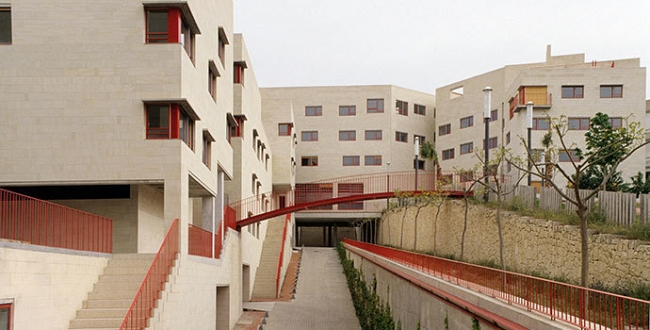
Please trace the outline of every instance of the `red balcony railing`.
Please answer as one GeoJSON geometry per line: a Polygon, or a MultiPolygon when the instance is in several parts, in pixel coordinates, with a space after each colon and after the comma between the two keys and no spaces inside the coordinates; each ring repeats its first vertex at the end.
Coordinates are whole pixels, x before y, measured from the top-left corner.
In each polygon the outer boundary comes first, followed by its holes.
{"type": "Polygon", "coordinates": [[[520,305],[530,311],[535,311],[548,316],[553,320],[557,319],[585,329],[650,329],[649,321],[650,301],[646,301],[543,279],[450,260],[361,242],[344,239],[345,244],[356,247],[426,273],[449,281],[458,285],[502,299],[511,304],[520,305]]]}
{"type": "Polygon", "coordinates": [[[170,273],[179,252],[179,230],[178,219],[176,219],[170,227],[137,293],[119,329],[124,330],[145,329],[154,309],[170,273]]]}
{"type": "MultiPolygon", "coordinates": [[[[188,253],[191,255],[200,256],[210,258],[219,258],[223,247],[221,226],[219,224],[217,231],[214,235],[211,232],[199,227],[190,224],[188,234],[188,253]],[[212,250],[214,246],[214,251],[212,250]]],[[[236,215],[234,210],[226,205],[224,212],[224,227],[236,230],[236,215]]]]}
{"type": "Polygon", "coordinates": [[[112,253],[112,235],[113,225],[110,219],[64,206],[41,200],[6,190],[0,188],[0,239],[12,240],[29,244],[93,252],[112,253]]]}

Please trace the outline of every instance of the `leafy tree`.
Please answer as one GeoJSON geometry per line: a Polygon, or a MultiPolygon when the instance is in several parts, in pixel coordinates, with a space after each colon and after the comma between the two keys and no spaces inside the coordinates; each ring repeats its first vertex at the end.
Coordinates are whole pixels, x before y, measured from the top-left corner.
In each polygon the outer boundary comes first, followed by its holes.
{"type": "MultiPolygon", "coordinates": [[[[624,161],[648,143],[645,139],[645,133],[639,122],[626,123],[622,128],[613,128],[606,114],[598,113],[591,120],[591,127],[585,134],[586,149],[583,151],[577,147],[575,143],[570,143],[567,138],[568,126],[568,118],[563,115],[558,118],[550,118],[550,130],[559,143],[556,150],[555,155],[562,153],[571,154],[575,152],[576,157],[569,157],[569,161],[565,167],[556,166],[557,173],[566,179],[571,190],[571,194],[567,192],[553,181],[548,182],[567,202],[576,206],[576,212],[580,221],[581,259],[581,269],[580,284],[584,287],[588,287],[589,263],[588,238],[588,217],[587,201],[593,197],[601,190],[605,189],[607,182],[614,176],[620,163],[624,161]],[[581,196],[579,192],[581,179],[595,168],[602,174],[600,182],[592,192],[581,196]]],[[[544,177],[543,170],[548,163],[557,163],[555,157],[547,157],[544,162],[533,162],[532,168],[528,169],[525,161],[513,162],[514,166],[523,172],[542,178],[544,177]]],[[[526,160],[534,160],[534,155],[529,153],[526,160]]],[[[523,138],[521,142],[525,145],[523,138]]]]}
{"type": "MultiPolygon", "coordinates": [[[[579,189],[585,189],[592,190],[596,189],[600,186],[603,181],[603,174],[601,171],[600,167],[592,167],[587,169],[580,177],[577,181],[578,183],[579,189]]],[[[622,171],[613,171],[611,177],[607,181],[605,187],[605,191],[618,191],[625,186],[622,177],[622,171]]]]}
{"type": "Polygon", "coordinates": [[[631,177],[631,184],[627,184],[623,187],[622,191],[633,193],[637,194],[637,198],[640,194],[645,194],[650,193],[650,180],[644,177],[643,173],[639,172],[635,176],[631,177]]]}
{"type": "Polygon", "coordinates": [[[438,158],[437,153],[433,144],[428,141],[424,141],[420,146],[419,154],[421,158],[431,160],[433,161],[436,166],[438,163],[438,158]]]}

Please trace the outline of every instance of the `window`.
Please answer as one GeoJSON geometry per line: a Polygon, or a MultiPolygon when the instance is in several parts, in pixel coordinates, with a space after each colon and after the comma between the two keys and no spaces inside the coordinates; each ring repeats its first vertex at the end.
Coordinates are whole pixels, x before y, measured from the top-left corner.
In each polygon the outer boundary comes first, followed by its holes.
{"type": "Polygon", "coordinates": [[[305,116],[322,116],[322,106],[306,106],[305,109],[305,116]]]}
{"type": "Polygon", "coordinates": [[[460,119],[460,127],[463,128],[469,127],[473,126],[473,116],[469,116],[460,119]]]}
{"type": "Polygon", "coordinates": [[[568,129],[571,130],[588,130],[590,125],[590,118],[586,117],[569,117],[568,120],[568,129]]]}
{"type": "Polygon", "coordinates": [[[147,29],[146,42],[149,43],[166,43],[173,42],[169,40],[168,23],[168,9],[146,10],[147,29]]]}
{"type": "Polygon", "coordinates": [[[616,128],[615,129],[623,127],[622,126],[622,117],[611,117],[610,116],[609,121],[612,126],[612,128],[616,128]]]}
{"type": "Polygon", "coordinates": [[[194,58],[195,36],[195,34],[185,20],[186,19],[182,19],[181,22],[180,41],[192,61],[194,58]]]}
{"type": "Polygon", "coordinates": [[[382,99],[368,99],[367,102],[367,112],[370,113],[383,113],[384,111],[384,100],[382,99]]]}
{"type": "Polygon", "coordinates": [[[451,124],[447,124],[439,126],[439,136],[443,136],[451,133],[451,124]]]}
{"type": "Polygon", "coordinates": [[[339,141],[355,141],[356,139],[356,131],[352,130],[347,130],[345,131],[339,131],[339,141]]]}
{"type": "Polygon", "coordinates": [[[559,153],[558,157],[558,161],[561,162],[567,162],[571,161],[578,162],[580,161],[579,157],[577,157],[576,152],[575,150],[569,150],[568,152],[565,150],[561,150],[559,153]]]}
{"type": "Polygon", "coordinates": [[[360,157],[358,156],[343,156],[343,166],[359,166],[360,164],[360,157]]]}
{"type": "Polygon", "coordinates": [[[189,13],[189,7],[183,8],[188,10],[183,10],[179,7],[170,7],[168,8],[149,8],[145,9],[146,13],[146,43],[180,43],[186,51],[190,59],[194,60],[195,35],[199,33],[198,27],[195,22],[191,14],[186,16],[181,13],[189,13]],[[172,29],[169,27],[177,27],[172,29]]]}
{"type": "Polygon", "coordinates": [[[211,154],[212,142],[214,142],[215,141],[208,131],[203,131],[202,162],[209,168],[211,168],[211,154]]]}
{"type": "Polygon", "coordinates": [[[382,156],[380,155],[366,155],[364,160],[364,164],[367,166],[381,166],[382,164],[382,156]]]}
{"type": "Polygon", "coordinates": [[[417,114],[422,115],[426,115],[426,106],[417,104],[414,104],[414,113],[417,114]]]}
{"type": "Polygon", "coordinates": [[[461,183],[468,182],[472,182],[474,179],[474,172],[470,170],[461,170],[459,173],[459,180],[461,183]]]}
{"type": "Polygon", "coordinates": [[[180,139],[186,143],[192,150],[194,146],[194,119],[189,116],[178,104],[150,104],[146,105],[146,139],[180,139]]]}
{"type": "Polygon", "coordinates": [[[246,119],[247,118],[243,115],[237,115],[236,114],[235,119],[237,125],[233,127],[232,126],[232,131],[231,136],[234,137],[242,137],[244,132],[244,123],[246,119]]]}
{"type": "Polygon", "coordinates": [[[582,86],[562,86],[562,98],[583,98],[584,96],[584,87],[582,86]]]}
{"type": "Polygon", "coordinates": [[[408,142],[408,134],[406,133],[397,131],[396,134],[396,141],[401,142],[408,142]]]}
{"type": "MultiPolygon", "coordinates": [[[[488,149],[492,149],[497,147],[498,145],[498,141],[497,137],[490,137],[488,141],[488,149]]],[[[485,149],[485,140],[483,140],[483,145],[485,149]]]]}
{"type": "Polygon", "coordinates": [[[11,330],[12,328],[12,321],[13,323],[12,316],[12,303],[0,303],[0,330],[11,330]]]}
{"type": "Polygon", "coordinates": [[[460,145],[460,153],[461,155],[471,153],[473,152],[473,142],[468,142],[470,143],[465,143],[460,145]]]}
{"type": "Polygon", "coordinates": [[[454,150],[453,148],[451,149],[447,149],[442,151],[442,160],[454,159],[454,150]]]}
{"type": "Polygon", "coordinates": [[[510,132],[507,132],[506,135],[506,145],[508,145],[511,141],[511,137],[510,132]]]}
{"type": "Polygon", "coordinates": [[[533,118],[533,130],[549,130],[550,128],[550,123],[549,118],[533,118]]]}
{"type": "Polygon", "coordinates": [[[289,136],[291,135],[291,131],[292,125],[289,123],[280,123],[279,125],[278,123],[279,131],[279,136],[289,136]]]}
{"type": "Polygon", "coordinates": [[[12,44],[12,29],[11,12],[11,8],[7,7],[0,7],[0,44],[12,44]]]}
{"type": "Polygon", "coordinates": [[[356,115],[356,106],[339,106],[339,116],[352,116],[356,115]]]}
{"type": "MultiPolygon", "coordinates": [[[[422,170],[426,169],[424,168],[425,164],[425,160],[418,159],[417,162],[417,169],[422,170]]],[[[414,158],[414,169],[416,165],[415,161],[416,161],[414,158]]]]}
{"type": "Polygon", "coordinates": [[[499,120],[498,119],[498,111],[496,108],[495,110],[491,110],[490,115],[490,122],[495,121],[499,120]]]}
{"type": "Polygon", "coordinates": [[[244,72],[247,67],[246,63],[243,61],[239,61],[234,63],[233,82],[236,84],[244,84],[244,72]]]}
{"type": "Polygon", "coordinates": [[[401,115],[408,116],[408,102],[397,100],[396,103],[396,109],[397,113],[401,115]]]}
{"type": "Polygon", "coordinates": [[[304,167],[313,167],[318,166],[318,156],[303,156],[305,157],[301,157],[301,165],[304,167]]]}
{"type": "Polygon", "coordinates": [[[223,66],[224,64],[225,66],[225,51],[226,47],[229,43],[227,37],[227,36],[223,27],[219,27],[218,34],[218,55],[223,66]]]}
{"type": "Polygon", "coordinates": [[[302,131],[301,134],[301,140],[304,141],[318,141],[318,131],[302,131]]]}
{"type": "Polygon", "coordinates": [[[419,143],[420,145],[424,143],[426,138],[425,136],[419,135],[415,135],[414,133],[414,143],[413,141],[414,145],[416,140],[420,142],[419,143]]]}
{"type": "Polygon", "coordinates": [[[208,89],[210,96],[211,94],[212,99],[216,101],[217,95],[217,77],[219,77],[219,72],[218,74],[217,68],[214,62],[215,61],[209,61],[208,70],[208,89]]]}
{"type": "Polygon", "coordinates": [[[365,133],[365,140],[382,140],[382,131],[380,130],[366,130],[365,133]]]}
{"type": "Polygon", "coordinates": [[[621,85],[601,85],[600,88],[600,98],[622,98],[622,92],[623,86],[621,85]]]}

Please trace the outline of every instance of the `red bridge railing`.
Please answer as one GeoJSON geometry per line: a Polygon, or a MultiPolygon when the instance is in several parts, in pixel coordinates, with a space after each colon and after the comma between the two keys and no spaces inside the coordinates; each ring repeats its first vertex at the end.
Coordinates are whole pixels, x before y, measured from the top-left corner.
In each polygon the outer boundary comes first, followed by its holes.
{"type": "Polygon", "coordinates": [[[120,327],[121,330],[145,329],[154,309],[170,273],[179,252],[179,230],[178,219],[176,219],[170,227],[132,303],[120,327]]]}
{"type": "Polygon", "coordinates": [[[473,290],[478,291],[523,307],[530,311],[535,311],[548,316],[553,320],[560,320],[585,329],[650,329],[649,321],[650,301],[646,301],[567,284],[450,260],[351,240],[344,239],[345,244],[356,247],[396,262],[473,290]]]}
{"type": "Polygon", "coordinates": [[[40,200],[0,188],[0,239],[16,241],[37,245],[93,252],[112,253],[113,237],[112,233],[113,227],[111,219],[42,200],[40,200]]]}

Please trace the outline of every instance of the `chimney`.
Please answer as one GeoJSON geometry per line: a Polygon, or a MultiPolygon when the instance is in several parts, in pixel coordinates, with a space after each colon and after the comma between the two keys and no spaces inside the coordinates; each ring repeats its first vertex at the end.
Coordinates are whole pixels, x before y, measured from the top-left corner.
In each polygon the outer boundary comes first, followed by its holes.
{"type": "Polygon", "coordinates": [[[551,46],[552,45],[548,44],[546,50],[546,61],[547,63],[550,62],[551,58],[551,46]]]}

